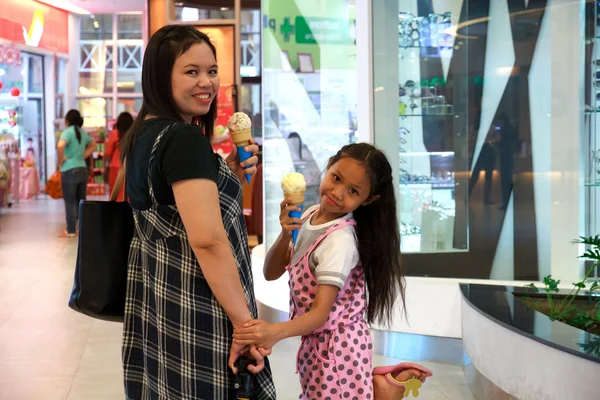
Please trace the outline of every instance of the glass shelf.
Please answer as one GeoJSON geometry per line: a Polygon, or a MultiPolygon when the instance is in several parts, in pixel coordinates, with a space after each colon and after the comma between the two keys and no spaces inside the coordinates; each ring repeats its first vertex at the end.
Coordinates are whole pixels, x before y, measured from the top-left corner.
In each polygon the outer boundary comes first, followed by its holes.
{"type": "Polygon", "coordinates": [[[585,181],[584,186],[589,187],[600,187],[600,182],[586,182],[585,181]]]}
{"type": "Polygon", "coordinates": [[[445,50],[449,51],[453,49],[453,46],[399,46],[399,48],[400,50],[405,49],[434,49],[445,50]]]}
{"type": "Polygon", "coordinates": [[[446,113],[444,114],[405,114],[399,115],[399,118],[414,117],[435,117],[452,116],[455,114],[453,113],[446,113]]]}

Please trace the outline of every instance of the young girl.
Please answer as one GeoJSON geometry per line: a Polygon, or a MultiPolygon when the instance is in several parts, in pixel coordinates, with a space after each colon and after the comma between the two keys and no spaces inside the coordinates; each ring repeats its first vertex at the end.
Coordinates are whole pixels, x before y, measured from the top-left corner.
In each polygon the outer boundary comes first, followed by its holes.
{"type": "MultiPolygon", "coordinates": [[[[293,336],[303,336],[297,359],[297,371],[300,376],[302,391],[301,399],[346,398],[373,399],[373,383],[389,392],[386,386],[416,378],[422,382],[432,373],[424,368],[411,364],[409,368],[388,368],[384,373],[392,372],[391,376],[373,378],[371,370],[372,345],[368,324],[375,321],[390,322],[396,300],[400,296],[404,306],[404,278],[399,256],[400,242],[396,213],[396,204],[391,166],[383,153],[371,145],[362,143],[345,146],[331,159],[319,190],[321,204],[308,209],[301,220],[287,217],[289,212],[299,208],[290,204],[287,199],[282,202],[280,217],[282,232],[266,256],[264,272],[266,280],[276,280],[288,269],[290,276],[291,306],[291,320],[274,325],[256,319],[234,331],[234,340],[240,344],[253,344],[269,348],[281,340],[293,336]],[[292,231],[301,224],[296,245],[291,250],[292,231]]],[[[404,387],[399,387],[399,393],[404,394],[404,387]]]]}

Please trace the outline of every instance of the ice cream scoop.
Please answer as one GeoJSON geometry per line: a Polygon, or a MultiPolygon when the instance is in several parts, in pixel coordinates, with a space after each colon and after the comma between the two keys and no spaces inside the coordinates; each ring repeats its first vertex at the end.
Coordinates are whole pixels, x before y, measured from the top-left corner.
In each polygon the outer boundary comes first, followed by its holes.
{"type": "MultiPolygon", "coordinates": [[[[251,157],[252,153],[244,150],[245,146],[248,146],[252,137],[251,132],[251,127],[252,125],[251,120],[248,115],[242,112],[237,112],[232,115],[228,121],[228,127],[230,135],[237,148],[239,158],[241,163],[251,157]]],[[[245,174],[249,185],[251,178],[251,174],[245,174]]]]}
{"type": "MultiPolygon", "coordinates": [[[[302,205],[304,201],[306,188],[306,183],[303,175],[299,173],[292,173],[285,175],[281,182],[281,187],[285,198],[290,199],[290,203],[300,208],[300,211],[290,211],[288,215],[292,218],[301,218],[302,209],[302,205]]],[[[292,237],[294,245],[296,244],[298,232],[298,228],[292,231],[292,237]]]]}

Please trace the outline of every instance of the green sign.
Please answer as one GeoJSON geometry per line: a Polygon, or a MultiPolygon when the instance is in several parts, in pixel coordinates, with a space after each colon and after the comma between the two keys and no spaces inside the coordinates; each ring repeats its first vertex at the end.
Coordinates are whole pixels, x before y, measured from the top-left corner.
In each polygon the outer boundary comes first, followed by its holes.
{"type": "Polygon", "coordinates": [[[354,44],[354,27],[349,25],[355,23],[347,19],[316,17],[306,17],[296,16],[295,21],[295,35],[296,43],[301,44],[335,44],[350,45],[354,44]]]}

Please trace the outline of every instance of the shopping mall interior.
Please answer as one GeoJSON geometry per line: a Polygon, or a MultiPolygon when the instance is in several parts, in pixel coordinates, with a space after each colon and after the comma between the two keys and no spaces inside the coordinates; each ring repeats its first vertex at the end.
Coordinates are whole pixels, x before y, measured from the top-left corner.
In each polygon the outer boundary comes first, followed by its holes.
{"type": "MultiPolygon", "coordinates": [[[[600,374],[600,216],[597,210],[600,187],[600,2],[585,0],[4,0],[0,8],[0,400],[113,400],[125,398],[122,351],[124,319],[92,316],[73,310],[74,283],[80,282],[84,218],[80,215],[77,233],[70,234],[60,184],[68,110],[78,110],[83,120],[82,128],[96,145],[84,162],[86,202],[108,201],[118,170],[119,121],[124,112],[137,118],[146,94],[142,85],[145,49],[152,36],[165,25],[190,25],[207,35],[215,46],[220,80],[211,143],[213,151],[225,158],[236,149],[227,124],[233,112],[246,112],[251,122],[251,134],[259,148],[257,173],[241,185],[241,203],[258,317],[274,325],[290,318],[290,273],[270,281],[262,274],[269,250],[279,246],[282,182],[287,173],[302,173],[306,182],[303,210],[319,203],[331,158],[346,144],[367,142],[381,149],[391,164],[400,242],[396,249],[405,275],[405,296],[396,298],[390,322],[370,323],[373,367],[413,362],[433,372],[417,391],[403,393],[423,400],[600,399],[595,381],[600,374]]],[[[286,338],[275,345],[269,358],[277,400],[326,398],[315,394],[303,396],[296,363],[302,364],[305,336],[286,338]]],[[[183,393],[180,397],[131,395],[131,399],[214,398],[183,393]]],[[[133,236],[143,231],[137,216],[133,236]]],[[[112,249],[99,248],[96,254],[110,254],[112,249]]]]}

